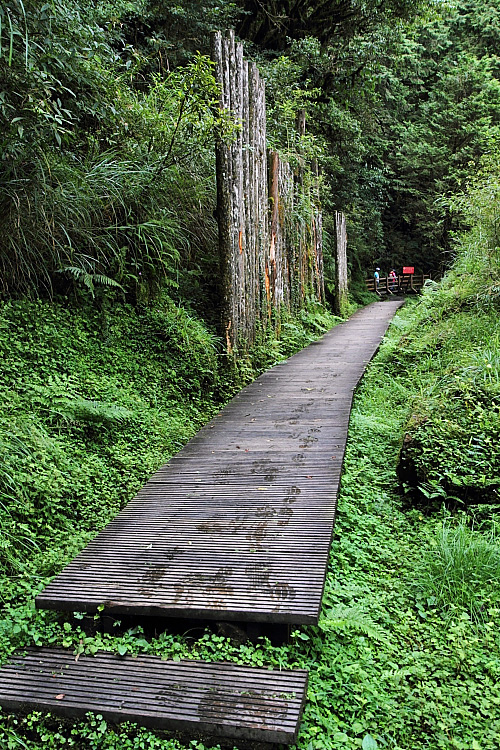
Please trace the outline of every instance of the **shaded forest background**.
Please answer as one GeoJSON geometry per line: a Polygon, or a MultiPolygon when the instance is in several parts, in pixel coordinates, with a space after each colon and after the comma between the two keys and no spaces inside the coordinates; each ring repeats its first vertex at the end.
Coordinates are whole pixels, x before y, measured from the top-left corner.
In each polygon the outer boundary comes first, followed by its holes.
{"type": "Polygon", "coordinates": [[[76,286],[94,297],[113,290],[132,301],[146,302],[167,285],[175,299],[186,301],[206,317],[218,309],[218,278],[214,135],[229,128],[217,108],[217,91],[208,57],[210,30],[233,26],[246,46],[246,55],[257,61],[267,84],[269,145],[293,161],[300,154],[317,161],[321,171],[326,244],[326,276],[332,280],[333,210],[343,210],[348,219],[349,259],[353,279],[371,274],[374,264],[386,269],[411,263],[419,271],[441,270],[451,263],[452,234],[467,224],[452,200],[486,159],[497,154],[500,106],[498,2],[356,2],[225,2],[188,0],[180,5],[149,0],[114,0],[89,4],[76,0],[10,0],[0,4],[0,153],[0,266],[2,294],[67,292],[76,286]],[[307,135],[299,135],[295,124],[299,109],[306,109],[307,135]]]}

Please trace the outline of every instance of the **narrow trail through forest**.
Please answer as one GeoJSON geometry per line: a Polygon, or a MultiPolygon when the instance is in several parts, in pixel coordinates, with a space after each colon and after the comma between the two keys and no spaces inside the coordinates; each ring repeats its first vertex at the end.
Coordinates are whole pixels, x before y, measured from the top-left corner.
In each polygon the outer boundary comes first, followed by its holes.
{"type": "Polygon", "coordinates": [[[156,473],[132,501],[36,599],[37,607],[61,610],[95,612],[103,603],[105,613],[313,624],[318,621],[353,393],[368,361],[372,358],[400,301],[370,305],[285,362],[269,370],[244,389],[167,464],[156,473]]]}
{"type": "MultiPolygon", "coordinates": [[[[285,362],[269,370],[244,389],[169,462],[158,471],[123,511],[35,599],[38,608],[70,611],[219,620],[252,623],[314,624],[318,622],[329,554],[352,399],[355,388],[401,302],[392,300],[370,305],[285,362]]],[[[272,671],[258,696],[259,708],[255,708],[253,669],[219,684],[216,671],[192,684],[179,673],[179,663],[150,659],[151,664],[127,658],[123,676],[111,656],[101,663],[86,657],[74,668],[64,654],[43,649],[0,669],[0,705],[45,710],[69,716],[96,709],[109,720],[132,720],[163,728],[186,729],[191,725],[220,736],[294,742],[307,683],[307,673],[287,672],[295,686],[293,690],[280,688],[272,671]],[[162,670],[162,688],[146,678],[153,662],[162,670]],[[87,676],[91,682],[104,688],[105,699],[82,688],[87,676]],[[67,679],[68,669],[77,670],[75,680],[67,679]],[[187,709],[179,714],[179,700],[187,709]],[[139,704],[136,688],[143,692],[139,704]]],[[[215,666],[199,664],[206,676],[215,666]]],[[[180,667],[188,674],[189,662],[180,667]]]]}

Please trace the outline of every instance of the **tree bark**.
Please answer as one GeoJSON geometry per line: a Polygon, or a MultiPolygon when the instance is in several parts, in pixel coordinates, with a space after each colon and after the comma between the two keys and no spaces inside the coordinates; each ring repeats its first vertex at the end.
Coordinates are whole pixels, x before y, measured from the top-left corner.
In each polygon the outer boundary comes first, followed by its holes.
{"type": "Polygon", "coordinates": [[[346,222],[345,215],[340,212],[335,212],[336,236],[336,285],[335,292],[335,312],[340,315],[345,314],[348,301],[347,297],[348,292],[347,255],[347,241],[346,222]]]}
{"type": "MultiPolygon", "coordinates": [[[[279,326],[282,307],[288,310],[300,308],[313,288],[318,299],[323,299],[323,280],[320,205],[313,202],[304,177],[305,163],[301,164],[295,175],[290,165],[276,153],[267,154],[265,87],[256,66],[244,60],[242,45],[235,42],[234,32],[229,31],[224,38],[218,31],[212,38],[212,56],[215,63],[215,77],[221,87],[220,107],[229,113],[237,128],[236,135],[229,145],[218,137],[216,145],[217,187],[219,234],[222,333],[225,337],[228,354],[246,350],[254,340],[258,323],[264,326],[273,321],[279,326]],[[298,207],[303,212],[303,205],[311,205],[311,215],[307,217],[297,214],[298,207]]],[[[305,111],[298,112],[297,125],[300,133],[305,133],[305,111]]]]}

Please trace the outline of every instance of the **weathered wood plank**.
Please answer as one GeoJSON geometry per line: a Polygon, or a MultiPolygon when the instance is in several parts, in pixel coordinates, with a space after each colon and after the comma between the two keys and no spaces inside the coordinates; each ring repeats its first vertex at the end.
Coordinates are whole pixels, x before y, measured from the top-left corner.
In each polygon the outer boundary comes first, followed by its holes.
{"type": "Polygon", "coordinates": [[[102,652],[93,657],[83,655],[76,661],[72,653],[58,649],[29,649],[26,655],[15,655],[0,670],[0,705],[8,710],[45,711],[64,717],[84,717],[88,711],[97,712],[110,722],[132,721],[156,729],[185,732],[194,735],[292,744],[296,739],[307,684],[307,671],[274,671],[244,667],[227,663],[206,663],[195,661],[172,662],[149,656],[122,658],[102,652]]]}

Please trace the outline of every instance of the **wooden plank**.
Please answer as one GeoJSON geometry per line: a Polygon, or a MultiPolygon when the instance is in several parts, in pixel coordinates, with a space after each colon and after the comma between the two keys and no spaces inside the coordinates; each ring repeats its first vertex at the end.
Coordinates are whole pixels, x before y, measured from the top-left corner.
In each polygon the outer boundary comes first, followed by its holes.
{"type": "Polygon", "coordinates": [[[284,623],[314,623],[318,620],[330,545],[353,391],[367,362],[375,352],[398,303],[390,302],[370,306],[244,389],[167,465],[160,468],[129,504],[36,598],[37,607],[94,612],[103,604],[105,612],[284,623]]]}
{"type": "Polygon", "coordinates": [[[249,668],[227,663],[207,663],[196,661],[164,661],[154,656],[120,657],[102,652],[93,657],[81,655],[77,661],[71,652],[59,649],[32,649],[24,655],[15,655],[0,670],[0,704],[4,709],[19,711],[47,711],[62,717],[84,717],[87,712],[97,712],[110,722],[132,721],[154,729],[187,732],[192,735],[292,744],[296,740],[307,684],[307,671],[283,671],[249,668]]]}

